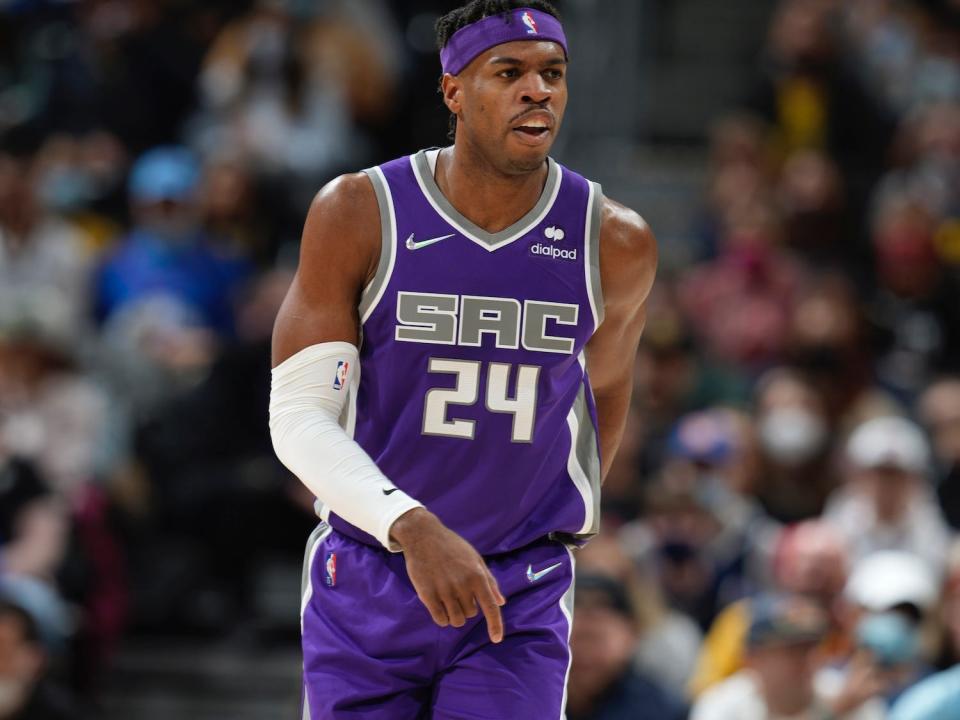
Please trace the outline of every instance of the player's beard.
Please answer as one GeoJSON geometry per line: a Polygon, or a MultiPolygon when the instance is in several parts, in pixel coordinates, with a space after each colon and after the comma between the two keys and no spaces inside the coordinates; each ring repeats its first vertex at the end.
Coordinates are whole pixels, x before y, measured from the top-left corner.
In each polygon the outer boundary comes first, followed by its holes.
{"type": "Polygon", "coordinates": [[[524,158],[516,159],[512,158],[508,159],[512,169],[517,173],[528,173],[533,172],[541,168],[546,158],[546,155],[539,157],[524,158]]]}

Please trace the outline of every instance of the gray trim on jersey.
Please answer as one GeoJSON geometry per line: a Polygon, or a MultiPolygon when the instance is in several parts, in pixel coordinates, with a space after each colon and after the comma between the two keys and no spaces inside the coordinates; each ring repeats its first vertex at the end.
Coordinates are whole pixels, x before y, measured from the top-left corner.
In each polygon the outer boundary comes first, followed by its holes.
{"type": "Polygon", "coordinates": [[[312,552],[315,545],[325,532],[329,532],[332,528],[325,522],[320,522],[310,535],[306,544],[302,571],[301,584],[301,598],[303,598],[307,590],[307,586],[310,579],[311,564],[310,561],[312,552]]]}
{"type": "Polygon", "coordinates": [[[597,328],[604,320],[604,306],[601,282],[599,253],[600,249],[601,215],[603,204],[603,197],[602,188],[599,183],[591,182],[592,189],[591,198],[591,206],[588,210],[589,214],[589,233],[586,239],[588,246],[589,269],[588,278],[588,291],[597,315],[597,328]]]}
{"type": "Polygon", "coordinates": [[[569,544],[563,543],[570,561],[571,571],[571,580],[568,588],[561,597],[560,602],[561,611],[565,616],[568,624],[567,633],[567,643],[568,661],[565,675],[561,705],[560,720],[566,720],[566,708],[568,696],[568,687],[570,670],[572,665],[572,650],[570,644],[573,623],[576,567],[574,551],[569,544]]]}
{"type": "Polygon", "coordinates": [[[599,531],[601,487],[601,471],[596,428],[586,402],[586,383],[582,380],[573,408],[577,421],[578,432],[575,441],[575,453],[577,462],[580,466],[589,482],[593,507],[592,523],[580,536],[593,536],[599,531]]]}
{"type": "Polygon", "coordinates": [[[532,209],[516,222],[499,232],[491,233],[479,227],[459,212],[443,194],[436,182],[426,150],[421,150],[412,157],[413,168],[421,187],[435,207],[458,229],[469,238],[480,242],[489,249],[494,249],[520,237],[530,230],[543,219],[556,197],[561,177],[560,169],[556,162],[548,157],[548,173],[545,185],[539,199],[532,209]]]}
{"type": "Polygon", "coordinates": [[[396,250],[393,240],[395,231],[391,196],[385,180],[379,168],[371,168],[363,170],[373,185],[379,209],[381,230],[381,245],[379,261],[375,276],[362,291],[358,309],[361,322],[366,318],[377,302],[389,279],[396,250]]]}
{"type": "MultiPolygon", "coordinates": [[[[301,580],[301,601],[300,612],[301,634],[303,630],[303,619],[307,605],[312,595],[313,590],[311,580],[312,566],[315,561],[317,551],[321,542],[332,532],[333,528],[325,522],[320,522],[310,535],[306,543],[301,580]]],[[[303,673],[303,710],[301,720],[311,720],[311,713],[309,705],[309,698],[306,685],[305,673],[303,673]]]]}
{"type": "Polygon", "coordinates": [[[562,596],[561,601],[572,618],[574,614],[575,586],[575,577],[576,571],[574,554],[574,550],[570,546],[566,546],[568,551],[571,563],[571,581],[569,587],[562,596]]]}
{"type": "Polygon", "coordinates": [[[311,712],[309,705],[309,697],[306,686],[304,682],[303,703],[303,710],[301,720],[312,720],[311,712]]]}

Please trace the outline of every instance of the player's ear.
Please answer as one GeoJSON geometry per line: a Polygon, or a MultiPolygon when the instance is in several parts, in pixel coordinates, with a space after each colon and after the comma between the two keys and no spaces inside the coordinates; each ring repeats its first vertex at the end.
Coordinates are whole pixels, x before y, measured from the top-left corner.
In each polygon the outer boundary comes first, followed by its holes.
{"type": "Polygon", "coordinates": [[[441,77],[441,91],[445,105],[446,105],[452,114],[459,114],[461,107],[461,93],[463,85],[460,79],[456,76],[446,73],[441,77]]]}

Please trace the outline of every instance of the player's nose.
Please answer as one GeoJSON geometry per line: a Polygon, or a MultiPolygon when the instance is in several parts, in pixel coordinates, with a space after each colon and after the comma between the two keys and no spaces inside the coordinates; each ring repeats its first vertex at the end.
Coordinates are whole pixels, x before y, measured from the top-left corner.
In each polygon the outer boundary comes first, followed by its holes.
{"type": "Polygon", "coordinates": [[[538,73],[529,73],[524,79],[524,83],[521,88],[522,96],[522,103],[542,104],[549,101],[553,93],[553,89],[545,79],[538,73]]]}

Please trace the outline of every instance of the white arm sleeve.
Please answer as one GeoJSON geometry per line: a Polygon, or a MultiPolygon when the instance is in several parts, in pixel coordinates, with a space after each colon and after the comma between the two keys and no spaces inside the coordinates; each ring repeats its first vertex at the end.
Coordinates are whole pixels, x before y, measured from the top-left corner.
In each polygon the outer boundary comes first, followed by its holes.
{"type": "Polygon", "coordinates": [[[395,487],[381,472],[363,449],[349,437],[339,422],[349,391],[356,392],[359,364],[358,349],[350,343],[328,342],[307,347],[278,365],[272,372],[269,422],[273,446],[278,457],[324,505],[348,522],[374,536],[390,551],[399,552],[400,548],[389,539],[389,531],[394,521],[407,511],[423,505],[395,487]]]}

